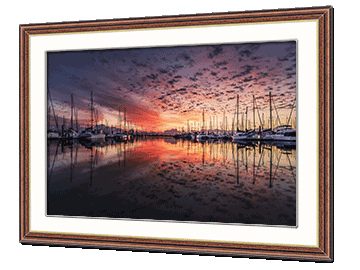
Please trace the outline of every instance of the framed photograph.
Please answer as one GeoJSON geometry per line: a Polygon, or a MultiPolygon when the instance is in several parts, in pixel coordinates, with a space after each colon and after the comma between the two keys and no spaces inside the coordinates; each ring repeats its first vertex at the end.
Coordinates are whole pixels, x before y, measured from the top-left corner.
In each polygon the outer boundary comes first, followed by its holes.
{"type": "Polygon", "coordinates": [[[333,262],[333,7],[323,7],[122,19],[20,25],[20,243],[54,245],[239,257],[248,257],[333,262]]]}

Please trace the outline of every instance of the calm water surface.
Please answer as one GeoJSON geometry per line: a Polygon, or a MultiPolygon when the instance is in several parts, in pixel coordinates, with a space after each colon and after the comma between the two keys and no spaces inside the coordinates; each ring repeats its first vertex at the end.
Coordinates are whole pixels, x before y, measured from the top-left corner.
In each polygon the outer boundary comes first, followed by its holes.
{"type": "Polygon", "coordinates": [[[56,141],[48,141],[48,170],[47,215],[53,215],[123,218],[185,221],[281,225],[296,226],[296,148],[283,145],[234,143],[235,142],[198,142],[168,138],[148,138],[125,142],[108,141],[95,145],[86,145],[76,142],[69,144],[56,141]]]}

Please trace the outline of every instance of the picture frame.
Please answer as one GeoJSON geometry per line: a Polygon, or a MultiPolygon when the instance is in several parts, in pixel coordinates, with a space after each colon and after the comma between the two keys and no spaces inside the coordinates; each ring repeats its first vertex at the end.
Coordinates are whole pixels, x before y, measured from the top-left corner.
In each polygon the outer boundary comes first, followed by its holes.
{"type": "MultiPolygon", "coordinates": [[[[264,258],[275,259],[332,262],[334,257],[333,215],[333,113],[334,109],[333,102],[333,7],[321,7],[254,11],[161,17],[124,19],[20,25],[20,233],[19,237],[22,244],[38,244],[127,250],[223,256],[264,258]],[[317,84],[317,111],[308,117],[317,118],[317,149],[316,164],[317,178],[316,205],[311,206],[317,208],[314,227],[316,231],[316,244],[289,244],[268,242],[260,240],[239,240],[233,241],[217,239],[191,238],[173,236],[159,237],[145,235],[140,231],[134,235],[115,235],[106,231],[95,233],[77,228],[71,232],[61,232],[51,229],[46,229],[47,224],[42,225],[45,229],[41,230],[35,229],[33,212],[44,210],[36,208],[36,193],[40,186],[34,184],[42,173],[36,174],[36,161],[32,156],[31,145],[34,138],[32,131],[38,126],[44,126],[45,118],[37,118],[34,102],[41,99],[34,99],[32,94],[36,91],[32,84],[37,82],[45,88],[42,78],[33,72],[35,62],[46,69],[40,53],[31,51],[38,41],[31,38],[38,38],[43,45],[46,37],[75,36],[80,33],[85,40],[90,33],[115,33],[120,31],[149,33],[150,38],[154,31],[203,28],[213,32],[213,27],[234,26],[290,24],[290,28],[297,23],[310,22],[315,24],[317,34],[316,39],[317,51],[316,58],[310,60],[316,62],[317,72],[316,78],[317,84]]],[[[298,200],[304,200],[300,189],[298,200]]],[[[298,181],[302,181],[302,174],[300,172],[298,181]]],[[[195,43],[202,42],[199,36],[195,43]]],[[[256,227],[252,227],[254,234],[256,234],[256,227]]],[[[186,225],[178,224],[177,229],[186,225]]],[[[303,146],[300,139],[299,150],[303,146]]],[[[43,212],[45,220],[49,218],[43,212]]],[[[299,230],[302,222],[300,217],[299,230]]],[[[299,118],[303,117],[299,111],[299,118]]],[[[44,93],[40,92],[40,98],[44,93]]]]}

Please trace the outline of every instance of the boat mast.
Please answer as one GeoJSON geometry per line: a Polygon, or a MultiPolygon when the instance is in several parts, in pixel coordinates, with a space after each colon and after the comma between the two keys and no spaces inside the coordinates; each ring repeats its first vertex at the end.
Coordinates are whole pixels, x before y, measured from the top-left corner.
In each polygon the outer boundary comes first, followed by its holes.
{"type": "Polygon", "coordinates": [[[235,122],[236,114],[236,110],[235,110],[232,123],[232,134],[236,133],[235,128],[235,122]]]}
{"type": "Polygon", "coordinates": [[[259,130],[260,128],[263,129],[263,120],[261,118],[259,109],[256,102],[256,100],[254,97],[255,110],[257,110],[258,114],[259,121],[260,123],[259,130]]]}
{"type": "Polygon", "coordinates": [[[205,115],[204,110],[203,108],[203,113],[202,118],[203,116],[203,122],[202,131],[205,132],[205,115]]]}
{"type": "Polygon", "coordinates": [[[247,118],[248,112],[248,107],[246,107],[246,111],[245,115],[246,113],[245,122],[245,129],[247,132],[247,126],[248,122],[247,118]]]}
{"type": "Polygon", "coordinates": [[[78,132],[79,131],[78,118],[78,112],[79,111],[75,110],[75,119],[76,131],[78,132]]]}
{"type": "Polygon", "coordinates": [[[218,125],[218,117],[219,116],[215,115],[216,125],[216,133],[218,136],[218,130],[219,132],[218,125]]]}
{"type": "Polygon", "coordinates": [[[227,124],[225,120],[226,120],[225,111],[224,109],[224,112],[223,125],[222,129],[223,128],[225,134],[227,131],[227,124]]]}
{"type": "Polygon", "coordinates": [[[236,132],[238,132],[239,122],[239,95],[237,95],[237,100],[236,113],[237,117],[236,128],[236,132]]]}
{"type": "Polygon", "coordinates": [[[61,134],[63,138],[65,134],[65,117],[63,114],[63,119],[62,130],[62,134],[61,134]]]}
{"type": "Polygon", "coordinates": [[[255,98],[253,94],[253,117],[254,131],[255,131],[256,127],[256,123],[255,120],[256,122],[255,115],[255,98]]]}
{"type": "Polygon", "coordinates": [[[270,108],[270,128],[272,131],[272,109],[271,96],[271,92],[269,92],[269,96],[270,108]]]}
{"type": "Polygon", "coordinates": [[[244,130],[244,113],[242,113],[241,116],[241,129],[244,130]]]}
{"type": "Polygon", "coordinates": [[[225,128],[225,134],[227,134],[228,130],[228,123],[227,116],[225,116],[226,121],[225,128]]]}
{"type": "Polygon", "coordinates": [[[59,131],[59,128],[57,118],[55,114],[54,108],[51,95],[49,90],[48,93],[50,100],[52,109],[55,122],[57,130],[59,131]]]}
{"type": "Polygon", "coordinates": [[[71,94],[71,129],[74,129],[73,125],[73,121],[74,107],[73,98],[73,94],[71,94]]]}
{"type": "Polygon", "coordinates": [[[47,109],[47,122],[48,128],[49,130],[50,122],[50,109],[51,111],[50,106],[48,106],[47,109]]]}
{"type": "Polygon", "coordinates": [[[120,132],[119,130],[120,134],[122,131],[121,132],[122,127],[121,120],[121,110],[119,107],[119,118],[118,122],[119,120],[120,132]]]}
{"type": "Polygon", "coordinates": [[[94,117],[93,113],[94,115],[93,108],[93,93],[91,90],[91,129],[93,129],[93,123],[94,120],[93,117],[94,119],[93,115],[94,117]]]}
{"type": "Polygon", "coordinates": [[[295,104],[295,100],[296,100],[295,98],[291,109],[287,123],[288,126],[291,118],[292,112],[295,104]]]}
{"type": "Polygon", "coordinates": [[[126,131],[126,108],[124,108],[124,131],[126,131]]]}
{"type": "Polygon", "coordinates": [[[275,111],[277,115],[276,121],[274,122],[278,121],[280,126],[282,125],[278,112],[276,106],[275,101],[274,104],[275,111]]]}

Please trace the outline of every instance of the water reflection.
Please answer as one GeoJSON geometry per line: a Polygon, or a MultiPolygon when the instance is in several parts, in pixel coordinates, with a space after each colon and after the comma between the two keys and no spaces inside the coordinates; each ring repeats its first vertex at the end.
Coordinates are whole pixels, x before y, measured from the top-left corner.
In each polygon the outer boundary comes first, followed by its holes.
{"type": "Polygon", "coordinates": [[[60,215],[123,218],[233,223],[280,225],[296,226],[296,150],[294,145],[237,142],[209,141],[199,142],[188,140],[182,140],[170,138],[137,138],[132,141],[118,142],[110,140],[94,144],[75,141],[70,143],[55,141],[48,141],[48,199],[47,210],[49,215],[60,215]]]}

